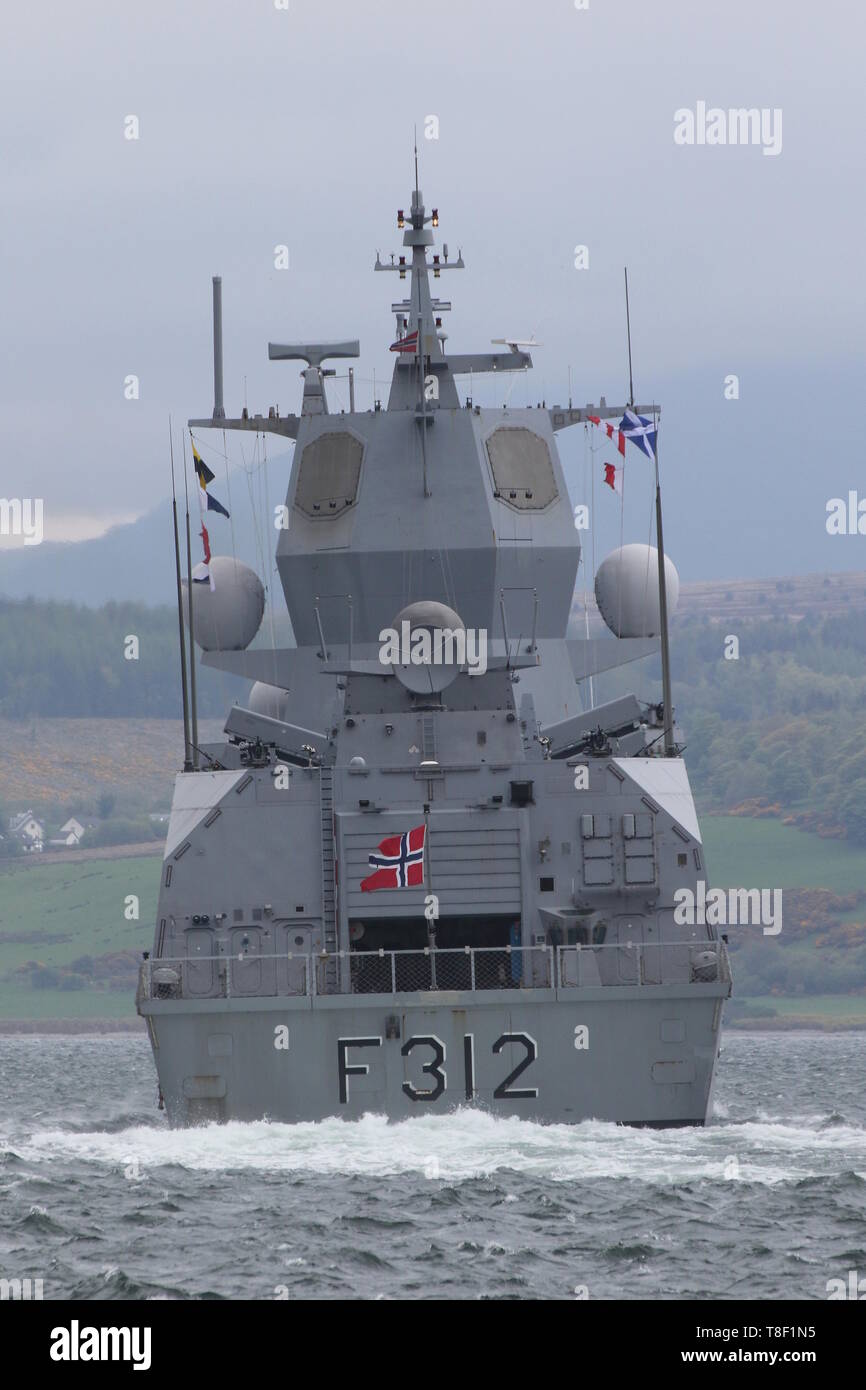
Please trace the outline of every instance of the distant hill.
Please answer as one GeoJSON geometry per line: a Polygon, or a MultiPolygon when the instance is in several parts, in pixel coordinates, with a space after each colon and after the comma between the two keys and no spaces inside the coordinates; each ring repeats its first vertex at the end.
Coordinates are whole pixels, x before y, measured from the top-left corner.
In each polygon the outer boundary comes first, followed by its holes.
{"type": "MultiPolygon", "coordinates": [[[[134,522],[116,526],[97,539],[71,543],[53,542],[13,549],[0,549],[0,598],[32,598],[68,601],[97,608],[110,601],[131,601],[157,605],[175,602],[175,571],[171,506],[169,499],[134,522]]],[[[266,517],[263,493],[268,495],[272,507],[284,500],[288,465],[287,455],[269,459],[267,488],[263,487],[262,467],[248,480],[242,470],[231,473],[229,492],[224,479],[213,487],[218,498],[231,508],[231,521],[211,512],[207,522],[213,554],[232,554],[253,567],[265,583],[268,567],[261,557],[275,553],[277,534],[273,527],[273,511],[266,517]],[[257,498],[254,512],[249,491],[257,498]]],[[[190,520],[193,564],[202,557],[198,500],[191,498],[190,520]]],[[[178,506],[181,543],[185,555],[185,526],[182,498],[178,506]]],[[[278,582],[275,589],[282,608],[282,595],[278,582]]]]}
{"type": "MultiPolygon", "coordinates": [[[[681,584],[678,605],[672,621],[673,627],[695,619],[719,622],[784,618],[798,620],[808,616],[816,618],[861,615],[866,611],[866,572],[852,571],[839,573],[819,573],[759,579],[699,581],[681,584]]],[[[582,588],[577,589],[574,596],[571,619],[575,635],[583,632],[584,597],[582,588]]],[[[594,599],[590,592],[587,607],[591,628],[604,627],[594,599]]]]}
{"type": "MultiPolygon", "coordinates": [[[[784,362],[772,368],[744,359],[741,400],[723,401],[724,371],[703,361],[644,387],[663,402],[663,484],[668,551],[685,579],[719,582],[723,594],[731,585],[727,577],[779,575],[790,569],[845,572],[864,566],[862,535],[830,536],[825,527],[828,499],[845,496],[857,482],[857,414],[850,405],[862,395],[862,365],[858,360],[818,361],[811,358],[803,363],[784,362]]],[[[100,539],[69,545],[47,543],[10,552],[0,548],[0,596],[65,599],[98,606],[111,598],[161,604],[172,598],[171,532],[168,507],[163,504],[134,523],[117,527],[100,539]]],[[[602,453],[591,456],[597,483],[593,490],[587,440],[579,427],[558,434],[559,451],[572,501],[589,503],[595,491],[593,523],[598,560],[619,542],[622,517],[617,498],[601,485],[602,453]]],[[[254,564],[257,552],[251,514],[250,491],[260,500],[264,490],[273,506],[285,500],[290,454],[285,451],[268,460],[266,490],[260,487],[261,475],[234,468],[230,474],[231,498],[218,494],[232,509],[238,557],[254,564]]],[[[648,534],[652,499],[650,474],[635,449],[630,451],[624,512],[626,537],[643,540],[648,534]]],[[[232,553],[231,528],[214,516],[211,529],[215,553],[232,553]]],[[[136,498],[133,478],[118,504],[127,510],[136,498]]],[[[587,380],[585,400],[605,384],[587,380]]],[[[237,436],[229,442],[229,455],[235,459],[241,442],[237,436]]],[[[224,489],[225,471],[208,456],[224,489]]],[[[493,404],[497,393],[482,398],[493,404]]]]}
{"type": "MultiPolygon", "coordinates": [[[[176,602],[171,506],[168,500],[133,523],[115,526],[99,539],[74,543],[49,542],[19,550],[0,550],[0,598],[66,601],[91,607],[128,601],[157,606],[176,602]]],[[[842,616],[866,611],[866,571],[849,571],[768,578],[700,581],[682,584],[675,622],[697,617],[715,621],[777,617],[842,616]]],[[[255,517],[243,473],[232,474],[232,521],[212,515],[208,522],[213,553],[233,554],[253,567],[265,583],[268,566],[262,559],[267,550],[273,560],[277,533],[265,534],[263,506],[258,498],[255,517]]],[[[287,462],[285,457],[268,461],[270,506],[283,499],[287,462]]],[[[583,590],[579,585],[572,603],[573,632],[583,632],[583,590]]],[[[190,514],[194,563],[200,556],[198,510],[190,514]]],[[[285,613],[282,592],[274,566],[272,591],[276,614],[285,613]]],[[[588,606],[591,627],[604,629],[591,591],[588,606]]],[[[180,514],[181,544],[185,545],[184,518],[180,514]]],[[[253,486],[261,498],[259,480],[253,486]]]]}
{"type": "MultiPolygon", "coordinates": [[[[175,605],[174,542],[172,538],[171,503],[166,500],[136,521],[116,526],[94,541],[50,542],[13,550],[0,548],[0,599],[49,599],[97,608],[111,602],[145,603],[150,606],[175,605]]],[[[734,580],[702,580],[681,584],[676,621],[697,617],[711,621],[776,617],[832,617],[866,610],[866,571],[841,571],[837,573],[796,574],[775,578],[738,578],[734,580]]],[[[213,555],[234,555],[253,568],[268,587],[268,555],[274,561],[278,533],[272,527],[272,508],[284,499],[291,457],[284,452],[246,474],[240,467],[213,485],[218,497],[231,505],[231,522],[211,512],[208,524],[213,555]]],[[[190,499],[193,563],[202,555],[196,499],[190,499]]],[[[270,574],[275,613],[285,614],[285,604],[274,565],[270,574]]],[[[582,588],[577,588],[571,613],[576,633],[584,626],[582,588]]],[[[589,623],[604,630],[591,592],[589,599],[589,623]]],[[[185,546],[181,499],[181,547],[185,546]]]]}
{"type": "Polygon", "coordinates": [[[845,616],[866,611],[866,572],[855,571],[846,573],[825,573],[760,580],[756,579],[721,582],[700,582],[683,586],[677,619],[704,618],[717,621],[739,618],[782,618],[800,619],[807,616],[816,618],[845,616]]]}

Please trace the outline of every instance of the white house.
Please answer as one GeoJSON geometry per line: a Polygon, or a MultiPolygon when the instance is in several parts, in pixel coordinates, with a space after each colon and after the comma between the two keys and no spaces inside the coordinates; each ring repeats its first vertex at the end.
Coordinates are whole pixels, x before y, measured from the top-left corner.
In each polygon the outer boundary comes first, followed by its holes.
{"type": "Polygon", "coordinates": [[[71,817],[61,826],[57,837],[50,839],[50,845],[57,847],[78,847],[85,833],[85,828],[75,817],[71,817]]]}
{"type": "Polygon", "coordinates": [[[18,840],[26,851],[41,851],[43,847],[44,835],[44,826],[37,820],[30,809],[10,817],[9,830],[11,835],[18,840]]]}

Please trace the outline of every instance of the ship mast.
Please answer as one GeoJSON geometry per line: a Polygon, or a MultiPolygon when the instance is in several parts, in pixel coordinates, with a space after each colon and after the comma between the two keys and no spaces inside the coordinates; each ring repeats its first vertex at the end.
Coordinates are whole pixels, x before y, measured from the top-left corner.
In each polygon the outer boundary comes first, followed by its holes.
{"type": "MultiPolygon", "coordinates": [[[[418,409],[420,416],[423,488],[424,499],[431,497],[428,481],[427,462],[425,373],[424,372],[424,316],[422,311],[421,290],[421,281],[415,265],[415,257],[413,251],[413,278],[418,286],[417,323],[418,338],[417,352],[418,392],[418,409]]],[[[412,200],[413,220],[417,209],[422,208],[418,179],[418,155],[416,130],[414,148],[415,188],[412,200]]],[[[424,264],[424,274],[426,283],[426,252],[422,249],[424,264]]]]}
{"type": "Polygon", "coordinates": [[[671,757],[678,755],[674,741],[670,667],[669,638],[664,550],[662,524],[662,509],[659,476],[658,453],[658,432],[656,427],[654,446],[655,479],[656,483],[656,517],[659,583],[662,670],[662,689],[664,724],[664,756],[671,757]]]}
{"type": "Polygon", "coordinates": [[[179,645],[181,664],[182,703],[184,738],[184,772],[191,772],[193,768],[191,749],[186,658],[182,602],[182,592],[176,492],[171,416],[169,419],[170,452],[172,487],[172,504],[177,601],[179,632],[179,645]]]}
{"type": "MultiPolygon", "coordinates": [[[[673,718],[671,688],[668,621],[665,564],[658,454],[658,430],[655,409],[653,415],[655,425],[653,447],[655,478],[655,501],[659,592],[662,677],[662,696],[664,727],[664,755],[670,757],[678,755],[673,735],[673,718]]],[[[634,412],[634,399],[627,267],[624,271],[629,371],[629,407],[634,412]]]]}

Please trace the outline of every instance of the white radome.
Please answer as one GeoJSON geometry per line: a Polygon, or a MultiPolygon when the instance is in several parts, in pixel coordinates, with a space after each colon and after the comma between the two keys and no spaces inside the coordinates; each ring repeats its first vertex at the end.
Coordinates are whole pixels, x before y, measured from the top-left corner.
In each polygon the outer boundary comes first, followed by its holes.
{"type": "MultiPolygon", "coordinates": [[[[411,639],[418,630],[426,630],[434,641],[437,633],[465,631],[465,626],[457,611],[439,601],[421,600],[412,603],[402,609],[393,620],[393,629],[402,640],[403,624],[407,624],[411,650],[411,639]]],[[[439,693],[456,679],[459,667],[452,663],[443,663],[418,665],[401,663],[393,666],[394,673],[403,686],[414,693],[439,693]]]]}
{"type": "MultiPolygon", "coordinates": [[[[264,589],[258,576],[251,568],[231,556],[213,556],[209,565],[214,584],[212,591],[207,583],[194,583],[194,634],[196,643],[205,651],[228,651],[245,649],[256,635],[264,613],[264,589]]],[[[183,605],[185,622],[189,625],[187,586],[183,580],[183,605]]],[[[203,563],[192,568],[193,580],[204,576],[206,571],[203,563]]]]}
{"type": "Polygon", "coordinates": [[[288,718],[289,692],[281,688],[262,682],[255,682],[252,687],[246,703],[247,708],[258,714],[281,721],[286,722],[288,718]]]}
{"type": "MultiPolygon", "coordinates": [[[[607,556],[599,567],[595,580],[595,595],[599,610],[606,625],[619,638],[656,637],[660,632],[660,614],[657,548],[648,545],[635,543],[616,549],[607,556]]],[[[679,591],[679,578],[676,568],[669,558],[665,556],[666,591],[668,618],[672,616],[677,606],[679,591]]]]}

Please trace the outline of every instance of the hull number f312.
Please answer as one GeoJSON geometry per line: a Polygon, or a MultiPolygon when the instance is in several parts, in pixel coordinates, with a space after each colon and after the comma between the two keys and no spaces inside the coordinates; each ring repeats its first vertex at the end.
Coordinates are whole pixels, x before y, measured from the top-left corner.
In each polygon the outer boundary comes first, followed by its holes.
{"type": "MultiPolygon", "coordinates": [[[[434,1102],[447,1092],[446,1044],[435,1035],[417,1035],[406,1039],[401,1048],[401,1056],[408,1057],[417,1050],[426,1050],[427,1056],[422,1056],[421,1073],[429,1079],[429,1085],[423,1089],[406,1080],[402,1084],[402,1091],[411,1102],[434,1102]]],[[[526,1032],[508,1032],[499,1036],[492,1045],[491,1053],[497,1057],[509,1043],[524,1048],[524,1055],[515,1067],[493,1089],[493,1099],[509,1101],[538,1098],[538,1088],[530,1086],[517,1087],[516,1083],[538,1058],[538,1042],[526,1032]]],[[[383,1042],[381,1035],[338,1039],[338,1075],[340,1104],[348,1104],[350,1077],[369,1075],[371,1063],[356,1057],[350,1061],[349,1053],[357,1049],[382,1048],[383,1042]]],[[[463,1090],[466,1101],[472,1101],[476,1094],[476,1051],[474,1034],[465,1034],[463,1040],[463,1090]]]]}

